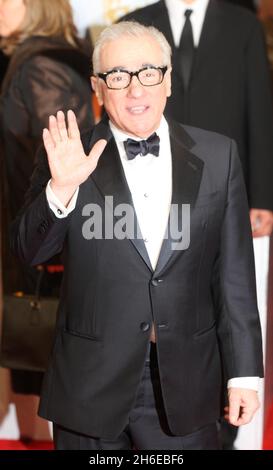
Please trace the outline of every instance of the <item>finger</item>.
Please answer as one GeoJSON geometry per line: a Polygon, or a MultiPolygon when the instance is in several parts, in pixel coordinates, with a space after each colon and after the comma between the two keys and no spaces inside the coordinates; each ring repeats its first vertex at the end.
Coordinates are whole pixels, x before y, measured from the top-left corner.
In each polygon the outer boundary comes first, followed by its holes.
{"type": "Polygon", "coordinates": [[[55,147],[55,145],[52,138],[50,133],[48,129],[46,128],[44,129],[43,130],[43,140],[46,151],[48,156],[50,157],[51,154],[55,147]]]}
{"type": "Polygon", "coordinates": [[[80,134],[77,122],[76,117],[73,111],[71,110],[69,110],[67,114],[68,126],[68,135],[70,139],[79,138],[80,136],[80,134]]]}
{"type": "Polygon", "coordinates": [[[252,220],[251,224],[251,228],[253,233],[259,230],[261,226],[261,224],[259,218],[258,218],[254,220],[252,220]]]}
{"type": "Polygon", "coordinates": [[[55,145],[61,141],[61,137],[59,131],[57,121],[55,116],[51,115],[49,118],[49,131],[53,140],[55,145]]]}
{"type": "Polygon", "coordinates": [[[260,225],[258,229],[253,230],[252,236],[255,238],[266,236],[267,236],[271,235],[272,231],[272,226],[270,222],[268,223],[267,223],[260,225]]]}
{"type": "Polygon", "coordinates": [[[241,425],[248,424],[251,420],[253,416],[253,413],[249,410],[244,409],[238,421],[240,423],[237,425],[241,425]]]}
{"type": "Polygon", "coordinates": [[[231,424],[236,425],[240,414],[240,400],[232,399],[229,403],[229,420],[231,424]]]}
{"type": "Polygon", "coordinates": [[[65,116],[63,112],[64,111],[58,111],[57,114],[57,123],[60,135],[62,140],[66,140],[68,137],[67,129],[65,120],[65,116]]]}
{"type": "Polygon", "coordinates": [[[253,237],[258,237],[267,236],[271,234],[273,225],[273,220],[272,213],[271,211],[250,209],[250,217],[253,235],[253,237]]]}
{"type": "Polygon", "coordinates": [[[92,162],[96,165],[107,144],[107,142],[105,139],[101,139],[95,143],[90,152],[88,157],[92,160],[92,162]]]}

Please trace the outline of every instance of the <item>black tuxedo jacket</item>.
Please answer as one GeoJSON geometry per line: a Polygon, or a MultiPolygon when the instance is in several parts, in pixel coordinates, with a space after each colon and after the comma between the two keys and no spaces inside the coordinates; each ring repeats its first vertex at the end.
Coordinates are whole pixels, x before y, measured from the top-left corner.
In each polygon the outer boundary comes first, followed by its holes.
{"type": "Polygon", "coordinates": [[[120,203],[133,204],[115,142],[106,121],[97,125],[91,134],[82,138],[87,153],[91,145],[101,137],[106,137],[108,143],[93,174],[80,187],[76,207],[67,218],[58,219],[49,208],[45,193],[45,187],[50,177],[45,155],[41,153],[24,208],[13,224],[12,241],[14,251],[26,262],[33,264],[41,263],[63,249],[65,261],[65,270],[55,339],[49,368],[45,377],[40,408],[40,415],[74,431],[110,439],[117,437],[126,426],[129,413],[133,406],[141,376],[152,322],[156,329],[159,366],[164,400],[170,428],[175,435],[184,435],[216,420],[221,412],[221,394],[227,378],[243,376],[263,376],[260,328],[256,300],[252,243],[245,189],[234,142],[227,138],[214,133],[170,123],[173,175],[172,204],[191,204],[190,245],[185,251],[172,251],[171,239],[164,240],[156,270],[152,270],[143,239],[85,239],[81,230],[91,212],[85,206],[95,202],[102,210],[104,220],[104,197],[112,194],[115,206],[120,203]]]}
{"type": "Polygon", "coordinates": [[[122,19],[133,19],[146,25],[153,25],[165,35],[172,48],[173,56],[172,95],[168,100],[166,111],[175,120],[182,123],[221,133],[234,139],[238,146],[246,183],[250,207],[273,210],[273,187],[272,183],[273,167],[273,113],[270,77],[261,25],[252,13],[243,8],[217,0],[210,0],[206,14],[198,48],[197,47],[190,85],[186,92],[183,87],[183,82],[178,70],[178,50],[174,44],[168,13],[164,0],[131,13],[122,19]]]}

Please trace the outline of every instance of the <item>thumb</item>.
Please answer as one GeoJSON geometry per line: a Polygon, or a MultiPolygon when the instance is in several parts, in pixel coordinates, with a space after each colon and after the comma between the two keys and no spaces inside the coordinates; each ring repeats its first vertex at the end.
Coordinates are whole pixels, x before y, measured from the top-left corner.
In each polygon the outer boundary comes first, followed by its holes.
{"type": "Polygon", "coordinates": [[[105,148],[107,144],[107,141],[104,139],[99,139],[92,148],[88,156],[88,158],[90,158],[94,164],[95,165],[97,165],[99,159],[105,148]]]}

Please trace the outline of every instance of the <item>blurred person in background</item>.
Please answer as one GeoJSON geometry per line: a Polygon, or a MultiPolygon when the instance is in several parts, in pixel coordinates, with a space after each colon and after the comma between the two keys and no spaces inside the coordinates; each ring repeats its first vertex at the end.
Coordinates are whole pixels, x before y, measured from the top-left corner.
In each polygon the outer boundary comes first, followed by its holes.
{"type": "MultiPolygon", "coordinates": [[[[91,104],[90,71],[90,57],[83,51],[73,22],[71,8],[68,0],[55,0],[51,3],[46,0],[0,0],[0,23],[1,49],[10,57],[9,66],[2,85],[0,108],[1,130],[1,158],[5,171],[4,214],[6,222],[14,217],[22,205],[32,171],[36,151],[41,142],[42,130],[47,124],[49,115],[55,113],[60,109],[72,109],[77,113],[80,129],[89,128],[93,123],[93,116],[91,104]]],[[[14,371],[12,373],[12,387],[16,394],[17,414],[22,440],[28,440],[35,435],[34,426],[38,400],[43,374],[36,372],[14,371]]],[[[37,269],[15,264],[8,251],[8,223],[4,223],[5,231],[3,235],[3,256],[4,288],[6,293],[21,291],[27,294],[34,294],[38,273],[37,269]]],[[[61,272],[53,274],[46,269],[42,284],[41,295],[58,295],[61,277],[61,272]]]]}

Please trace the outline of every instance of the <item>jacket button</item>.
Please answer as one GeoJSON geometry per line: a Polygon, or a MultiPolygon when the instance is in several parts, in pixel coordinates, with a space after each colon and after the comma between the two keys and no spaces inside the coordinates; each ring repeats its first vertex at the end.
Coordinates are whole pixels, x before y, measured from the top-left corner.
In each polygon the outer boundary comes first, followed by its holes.
{"type": "Polygon", "coordinates": [[[142,322],[140,325],[140,329],[144,332],[148,331],[150,328],[150,324],[146,322],[142,322]]]}
{"type": "Polygon", "coordinates": [[[162,279],[152,279],[151,284],[155,287],[157,287],[159,284],[160,283],[164,282],[163,281],[162,279]]]}

